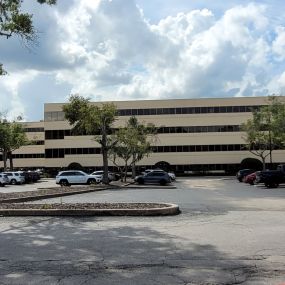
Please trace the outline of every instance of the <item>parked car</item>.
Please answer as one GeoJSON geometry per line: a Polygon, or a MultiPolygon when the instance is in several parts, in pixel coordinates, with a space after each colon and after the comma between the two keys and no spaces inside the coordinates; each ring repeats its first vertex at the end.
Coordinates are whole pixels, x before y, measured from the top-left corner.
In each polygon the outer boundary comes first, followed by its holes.
{"type": "Polygon", "coordinates": [[[19,172],[15,172],[9,171],[11,172],[4,172],[4,174],[6,174],[8,178],[9,182],[9,184],[15,185],[18,184],[23,184],[25,182],[25,178],[18,173],[19,172]]]}
{"type": "MultiPolygon", "coordinates": [[[[145,174],[146,174],[153,171],[164,171],[161,169],[147,169],[142,173],[145,174]]],[[[173,182],[174,181],[176,180],[176,177],[174,173],[172,172],[167,172],[173,182]]]]}
{"type": "Polygon", "coordinates": [[[25,183],[29,183],[38,182],[36,181],[40,180],[40,174],[38,172],[32,171],[18,171],[19,174],[23,177],[24,177],[25,181],[25,183]]]}
{"type": "Polygon", "coordinates": [[[243,181],[244,177],[250,174],[255,172],[257,170],[249,169],[241,169],[243,170],[239,170],[236,175],[238,181],[241,182],[243,181]]]}
{"type": "Polygon", "coordinates": [[[76,170],[71,170],[67,171],[60,171],[56,177],[56,184],[61,184],[59,185],[65,186],[85,184],[93,184],[100,183],[101,181],[101,179],[94,175],[90,175],[82,171],[76,170]]]}
{"type": "Polygon", "coordinates": [[[158,183],[161,185],[165,185],[169,183],[171,183],[171,179],[167,172],[161,171],[152,171],[148,173],[147,173],[144,175],[142,175],[136,176],[134,180],[139,184],[152,183],[158,183]]]}
{"type": "Polygon", "coordinates": [[[285,183],[285,164],[280,164],[282,165],[278,165],[276,170],[267,170],[258,172],[257,175],[256,179],[257,183],[264,183],[267,188],[274,188],[278,187],[280,183],[285,183]]]}
{"type": "Polygon", "coordinates": [[[249,184],[251,185],[254,185],[254,183],[256,179],[256,172],[249,174],[246,176],[245,175],[244,182],[249,184]]]}
{"type": "Polygon", "coordinates": [[[9,180],[7,175],[3,173],[0,173],[0,186],[3,187],[8,184],[9,184],[9,180]]]}
{"type": "MultiPolygon", "coordinates": [[[[120,179],[120,175],[119,174],[108,171],[108,177],[109,181],[116,181],[120,179]]],[[[100,182],[103,180],[103,176],[104,172],[103,170],[98,170],[100,171],[95,171],[92,173],[91,174],[91,175],[95,175],[97,177],[101,179],[100,182]]]]}

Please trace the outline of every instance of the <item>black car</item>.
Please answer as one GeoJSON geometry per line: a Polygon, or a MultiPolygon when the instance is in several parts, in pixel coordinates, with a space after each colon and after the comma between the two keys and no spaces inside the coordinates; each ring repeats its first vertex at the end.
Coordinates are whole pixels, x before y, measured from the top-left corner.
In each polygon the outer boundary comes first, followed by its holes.
{"type": "Polygon", "coordinates": [[[242,182],[244,177],[252,173],[256,172],[256,170],[250,169],[241,169],[243,170],[239,170],[236,175],[238,181],[241,182],[242,182]]]}
{"type": "Polygon", "coordinates": [[[137,184],[154,183],[158,183],[161,185],[165,185],[169,183],[171,183],[171,179],[167,172],[161,171],[152,171],[144,175],[142,175],[135,177],[135,182],[139,183],[137,184]]]}

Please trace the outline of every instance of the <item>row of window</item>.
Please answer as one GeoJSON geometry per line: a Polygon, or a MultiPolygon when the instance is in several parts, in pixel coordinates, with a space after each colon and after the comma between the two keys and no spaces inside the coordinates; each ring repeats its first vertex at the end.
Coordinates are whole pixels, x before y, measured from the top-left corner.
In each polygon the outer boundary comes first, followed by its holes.
{"type": "Polygon", "coordinates": [[[216,125],[212,126],[186,126],[168,127],[164,127],[158,128],[158,132],[159,134],[170,133],[198,133],[217,132],[239,132],[240,130],[240,126],[238,125],[216,125]]]}
{"type": "MultiPolygon", "coordinates": [[[[159,134],[172,133],[191,133],[222,132],[239,132],[240,130],[240,126],[238,125],[216,125],[212,126],[188,126],[166,127],[162,127],[157,129],[157,130],[159,134]]],[[[45,139],[47,140],[64,139],[65,136],[70,136],[74,135],[71,130],[48,130],[46,131],[45,132],[45,139]]],[[[82,134],[80,135],[84,135],[86,134],[82,134]]],[[[78,135],[80,134],[75,134],[78,135]]]]}
{"type": "MultiPolygon", "coordinates": [[[[13,154],[12,157],[16,159],[21,159],[36,158],[45,158],[45,154],[43,153],[32,153],[30,154],[13,154]]],[[[0,155],[0,161],[3,161],[3,157],[4,156],[0,155]]]]}
{"type": "Polygon", "coordinates": [[[24,128],[24,131],[27,132],[44,132],[44,128],[42,127],[38,128],[24,128]]]}
{"type": "MultiPolygon", "coordinates": [[[[117,116],[127,116],[150,115],[164,115],[187,114],[195,114],[218,113],[230,113],[251,112],[257,110],[262,106],[252,105],[250,106],[224,106],[202,107],[188,107],[166,108],[158,108],[136,109],[138,108],[132,109],[121,109],[117,110],[117,116]]],[[[55,111],[53,112],[44,112],[44,121],[64,121],[64,111],[55,111]]]]}
{"type": "MultiPolygon", "coordinates": [[[[64,139],[65,136],[71,136],[76,135],[74,134],[73,134],[72,130],[68,129],[70,130],[49,130],[45,131],[45,139],[48,140],[64,139]]],[[[76,134],[78,136],[82,135],[86,135],[86,133],[82,133],[80,134],[76,134]]],[[[98,134],[99,136],[99,131],[98,134]]]]}
{"type": "Polygon", "coordinates": [[[48,158],[64,158],[65,155],[73,155],[92,154],[100,154],[101,152],[101,148],[61,148],[57,149],[46,149],[45,152],[45,157],[48,158]]]}
{"type": "Polygon", "coordinates": [[[45,144],[44,140],[33,140],[35,141],[31,141],[30,144],[33,145],[44,145],[45,144]]]}
{"type": "Polygon", "coordinates": [[[253,105],[255,106],[226,106],[204,107],[189,107],[167,108],[159,108],[137,109],[124,109],[118,110],[118,116],[127,116],[148,115],[164,115],[187,114],[195,114],[218,113],[233,113],[248,112],[252,112],[253,110],[257,110],[261,107],[259,106],[253,105]]]}
{"type": "MultiPolygon", "coordinates": [[[[245,145],[241,144],[230,144],[228,145],[190,145],[168,146],[153,146],[151,150],[155,153],[178,152],[206,152],[229,151],[239,151],[246,150],[245,145]]],[[[55,149],[45,149],[45,158],[63,158],[67,155],[97,154],[101,154],[101,148],[59,148],[55,149]]]]}

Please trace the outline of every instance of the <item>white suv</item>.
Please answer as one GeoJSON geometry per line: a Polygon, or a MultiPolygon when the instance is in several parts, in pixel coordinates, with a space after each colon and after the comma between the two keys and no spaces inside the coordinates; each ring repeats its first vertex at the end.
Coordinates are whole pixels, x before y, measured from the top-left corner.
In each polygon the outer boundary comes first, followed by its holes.
{"type": "Polygon", "coordinates": [[[2,173],[0,173],[0,186],[2,187],[8,184],[9,184],[9,180],[6,174],[2,173]]]}
{"type": "MultiPolygon", "coordinates": [[[[98,177],[98,180],[99,178],[101,182],[103,180],[103,176],[104,172],[103,170],[98,170],[100,171],[96,171],[90,174],[93,175],[97,177],[98,177]]],[[[109,181],[113,181],[116,180],[115,173],[114,173],[108,171],[108,177],[109,181]]]]}
{"type": "Polygon", "coordinates": [[[84,184],[93,184],[100,183],[101,181],[99,178],[94,175],[89,175],[82,171],[76,170],[72,170],[68,171],[65,171],[59,172],[57,176],[56,177],[56,184],[59,184],[63,186],[77,185],[84,184]]]}
{"type": "Polygon", "coordinates": [[[13,185],[19,184],[23,184],[25,181],[25,177],[23,176],[18,172],[13,172],[9,171],[11,172],[4,172],[4,174],[6,174],[9,180],[9,183],[13,185]]]}

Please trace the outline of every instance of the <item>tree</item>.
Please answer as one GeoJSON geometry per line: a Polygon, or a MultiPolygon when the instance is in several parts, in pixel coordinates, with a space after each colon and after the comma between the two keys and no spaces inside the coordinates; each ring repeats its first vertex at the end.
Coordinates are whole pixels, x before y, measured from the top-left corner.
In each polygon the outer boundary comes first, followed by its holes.
{"type": "Polygon", "coordinates": [[[285,102],[280,102],[280,97],[274,96],[270,96],[269,101],[270,99],[270,111],[272,114],[271,129],[275,142],[276,143],[278,147],[284,147],[285,145],[285,102]]]}
{"type": "Polygon", "coordinates": [[[2,154],[3,166],[5,172],[7,168],[7,157],[9,146],[9,130],[7,121],[6,121],[2,119],[0,121],[0,150],[2,154]]]}
{"type": "Polygon", "coordinates": [[[24,130],[22,124],[19,123],[15,121],[11,122],[5,119],[1,119],[0,122],[0,151],[2,152],[2,156],[4,167],[4,172],[7,168],[7,159],[9,159],[10,163],[10,170],[13,170],[13,151],[14,151],[24,145],[28,144],[28,140],[27,138],[24,130]]]}
{"type": "Polygon", "coordinates": [[[103,160],[103,168],[104,172],[103,179],[102,183],[108,184],[108,153],[110,149],[114,146],[115,142],[111,142],[111,140],[108,136],[111,132],[111,126],[116,118],[117,111],[116,106],[112,103],[106,103],[99,106],[94,105],[90,103],[90,100],[78,95],[72,95],[69,99],[69,104],[63,106],[63,110],[65,114],[65,117],[73,127],[74,133],[82,133],[86,134],[93,135],[95,140],[100,144],[103,160]]]}
{"type": "Polygon", "coordinates": [[[263,165],[263,169],[265,169],[266,158],[269,156],[270,158],[270,163],[272,163],[272,150],[280,148],[284,145],[285,118],[284,120],[285,110],[284,103],[280,102],[278,97],[274,96],[269,96],[268,99],[269,105],[263,106],[258,110],[252,112],[252,118],[242,125],[242,129],[245,133],[244,139],[250,152],[257,156],[261,158],[263,165]]]}
{"type": "Polygon", "coordinates": [[[13,151],[20,148],[20,147],[28,144],[29,142],[27,138],[26,134],[22,125],[17,122],[13,122],[11,123],[10,124],[10,140],[8,152],[8,156],[10,163],[10,170],[13,170],[13,151]]]}
{"type": "MultiPolygon", "coordinates": [[[[0,0],[0,36],[6,37],[8,39],[14,35],[18,36],[23,40],[25,44],[29,44],[35,42],[37,38],[37,34],[33,25],[32,14],[21,12],[21,5],[23,2],[23,0],[0,0]]],[[[56,3],[56,0],[37,0],[37,2],[41,4],[45,3],[49,5],[52,5],[56,3]]],[[[6,72],[3,68],[2,64],[0,64],[0,75],[6,74],[6,72]]]]}
{"type": "Polygon", "coordinates": [[[125,127],[121,128],[114,134],[113,139],[116,143],[110,153],[109,159],[121,170],[121,173],[124,172],[124,180],[126,181],[127,172],[129,167],[132,166],[132,176],[135,177],[135,167],[137,162],[141,160],[151,152],[151,146],[156,134],[156,129],[153,124],[149,124],[145,125],[139,123],[136,117],[130,117],[125,127]],[[124,165],[122,168],[117,160],[118,160],[119,159],[123,160],[124,165]]]}

